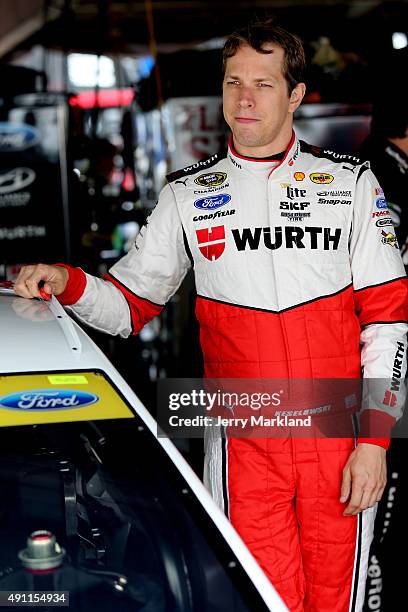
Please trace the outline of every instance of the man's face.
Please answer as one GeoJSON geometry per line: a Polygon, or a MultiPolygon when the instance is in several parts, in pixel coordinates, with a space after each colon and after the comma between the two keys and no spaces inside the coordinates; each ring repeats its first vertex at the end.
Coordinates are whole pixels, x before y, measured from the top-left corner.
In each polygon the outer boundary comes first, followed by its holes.
{"type": "Polygon", "coordinates": [[[293,112],[299,105],[304,94],[304,84],[298,84],[289,97],[287,83],[283,75],[284,50],[271,42],[263,47],[274,52],[267,54],[259,53],[250,46],[244,45],[239,48],[236,54],[227,60],[223,86],[223,100],[224,116],[233,133],[234,145],[239,153],[253,157],[264,157],[285,150],[291,138],[293,112]]]}

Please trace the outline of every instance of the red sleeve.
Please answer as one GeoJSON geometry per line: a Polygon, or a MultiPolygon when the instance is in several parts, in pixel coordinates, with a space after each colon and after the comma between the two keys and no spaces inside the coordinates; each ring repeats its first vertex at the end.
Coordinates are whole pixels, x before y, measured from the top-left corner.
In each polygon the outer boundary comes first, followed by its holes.
{"type": "Polygon", "coordinates": [[[362,327],[372,323],[388,323],[407,322],[408,318],[408,279],[406,277],[396,279],[377,285],[354,291],[355,308],[362,327]]]}
{"type": "Polygon", "coordinates": [[[63,305],[71,305],[77,302],[83,294],[87,283],[86,276],[82,269],[70,266],[62,263],[58,263],[57,266],[64,267],[68,271],[69,277],[65,290],[57,296],[58,301],[63,305]]]}
{"type": "Polygon", "coordinates": [[[390,442],[390,436],[391,430],[395,424],[396,420],[390,414],[374,409],[367,409],[361,414],[360,423],[360,434],[358,438],[358,442],[374,444],[381,446],[386,449],[388,449],[390,442]]]}
{"type": "Polygon", "coordinates": [[[136,295],[109,273],[106,273],[103,278],[116,286],[124,296],[128,304],[131,317],[132,329],[132,333],[136,334],[153,318],[161,313],[164,307],[149,300],[136,295]]]}

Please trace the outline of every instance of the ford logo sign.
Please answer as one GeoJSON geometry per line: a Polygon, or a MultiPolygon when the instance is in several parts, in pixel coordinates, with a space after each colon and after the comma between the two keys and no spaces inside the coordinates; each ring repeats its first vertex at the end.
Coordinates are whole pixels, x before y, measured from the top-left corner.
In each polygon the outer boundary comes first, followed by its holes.
{"type": "Polygon", "coordinates": [[[94,403],[99,400],[98,396],[93,394],[77,390],[57,389],[59,390],[47,389],[23,391],[7,395],[0,398],[0,407],[15,410],[23,410],[48,411],[77,408],[83,407],[94,403]]]}
{"type": "Polygon", "coordinates": [[[219,208],[225,205],[231,200],[231,196],[227,194],[222,194],[215,196],[210,196],[196,200],[194,203],[195,207],[202,210],[214,210],[219,208]]]}
{"type": "Polygon", "coordinates": [[[382,209],[388,208],[387,207],[387,201],[383,198],[379,198],[376,200],[376,204],[377,208],[382,209]]]}
{"type": "Polygon", "coordinates": [[[27,124],[16,124],[4,122],[0,122],[0,152],[8,152],[21,151],[30,148],[39,142],[39,133],[37,129],[27,124]]]}

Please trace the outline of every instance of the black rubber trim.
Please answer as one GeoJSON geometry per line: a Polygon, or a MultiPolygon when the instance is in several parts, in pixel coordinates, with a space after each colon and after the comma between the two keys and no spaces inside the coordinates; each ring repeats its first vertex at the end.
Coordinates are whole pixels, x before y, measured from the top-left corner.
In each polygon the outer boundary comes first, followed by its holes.
{"type": "Polygon", "coordinates": [[[352,596],[352,600],[350,610],[350,612],[356,612],[356,604],[358,591],[359,575],[360,566],[361,558],[362,534],[362,524],[363,518],[362,513],[358,513],[358,528],[357,551],[356,562],[355,566],[354,579],[354,586],[352,596]]]}
{"type": "MultiPolygon", "coordinates": [[[[302,140],[299,140],[300,146],[300,150],[304,152],[312,155],[317,158],[326,159],[335,163],[342,164],[346,163],[356,167],[365,161],[363,160],[352,153],[344,152],[338,152],[338,155],[345,155],[351,158],[355,157],[355,160],[343,158],[344,159],[337,158],[326,149],[322,147],[311,145],[302,140]]],[[[337,153],[337,151],[333,151],[332,153],[337,153]]]]}
{"type": "Polygon", "coordinates": [[[168,183],[174,182],[174,181],[183,177],[205,171],[221,161],[227,157],[228,150],[226,149],[221,152],[213,155],[207,158],[194,163],[184,168],[171,173],[166,176],[168,183]]]}
{"type": "Polygon", "coordinates": [[[376,284],[371,285],[358,289],[354,289],[354,293],[355,293],[371,288],[383,286],[397,281],[400,280],[407,279],[407,277],[405,276],[400,276],[402,277],[397,277],[393,279],[376,284]]]}
{"type": "Polygon", "coordinates": [[[136,298],[149,303],[155,306],[162,308],[164,308],[165,304],[159,304],[152,301],[147,298],[144,298],[138,295],[131,290],[123,283],[116,278],[112,273],[108,272],[107,274],[106,272],[105,279],[108,275],[109,276],[114,279],[117,283],[136,298]]]}
{"type": "Polygon", "coordinates": [[[363,325],[362,328],[363,329],[371,325],[377,325],[381,324],[382,325],[386,324],[390,324],[407,323],[408,325],[408,320],[395,320],[391,321],[374,321],[363,325]]]}
{"type": "Polygon", "coordinates": [[[364,172],[370,168],[367,166],[362,166],[359,171],[357,177],[356,183],[357,183],[364,172]]]}
{"type": "Polygon", "coordinates": [[[194,269],[194,262],[190,248],[188,242],[187,236],[183,226],[182,227],[183,237],[184,247],[187,255],[191,263],[192,268],[194,269]]]}
{"type": "Polygon", "coordinates": [[[332,294],[323,295],[312,299],[281,310],[273,310],[261,308],[242,305],[224,301],[197,294],[197,298],[199,298],[210,301],[230,306],[261,312],[265,312],[273,314],[278,314],[283,313],[320,300],[328,298],[333,297],[343,292],[353,286],[350,284],[345,287],[337,291],[332,294]]]}

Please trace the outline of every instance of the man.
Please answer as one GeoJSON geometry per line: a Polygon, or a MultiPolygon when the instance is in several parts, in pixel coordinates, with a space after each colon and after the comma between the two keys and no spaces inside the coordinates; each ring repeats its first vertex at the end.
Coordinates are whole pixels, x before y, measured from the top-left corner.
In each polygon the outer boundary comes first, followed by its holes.
{"type": "MultiPolygon", "coordinates": [[[[137,332],[152,317],[160,312],[193,263],[197,290],[197,307],[206,378],[359,378],[363,367],[364,376],[390,378],[397,351],[403,353],[400,375],[406,374],[407,286],[400,256],[392,241],[392,231],[384,235],[377,224],[378,183],[366,164],[351,156],[342,157],[298,141],[292,130],[293,114],[304,96],[303,72],[305,60],[299,39],[269,21],[249,26],[229,37],[224,48],[225,75],[223,85],[224,114],[233,134],[227,151],[170,175],[147,225],[129,254],[112,268],[104,281],[87,275],[79,269],[39,265],[22,269],[15,290],[24,297],[38,297],[40,283],[90,325],[124,335],[137,332]]],[[[362,609],[367,559],[376,505],[385,487],[385,439],[361,438],[355,450],[352,439],[298,439],[289,436],[281,439],[211,438],[207,441],[205,473],[207,484],[292,612],[362,609]]],[[[382,410],[365,410],[361,419],[362,430],[373,427],[385,438],[399,413],[399,407],[384,406],[382,410]]]]}
{"type": "MultiPolygon", "coordinates": [[[[392,88],[382,86],[384,93],[378,96],[374,104],[370,136],[362,143],[361,154],[366,159],[370,160],[370,164],[382,187],[390,210],[390,215],[395,228],[404,264],[408,267],[408,205],[406,199],[406,195],[408,187],[408,113],[406,105],[402,104],[388,93],[392,88]]],[[[399,73],[395,75],[394,83],[398,82],[399,73]]],[[[389,74],[388,79],[391,85],[392,80],[389,74]]],[[[405,70],[407,65],[405,60],[404,64],[405,70]]],[[[384,228],[387,222],[384,219],[384,228]]],[[[388,226],[392,223],[388,221],[388,226]]]]}

